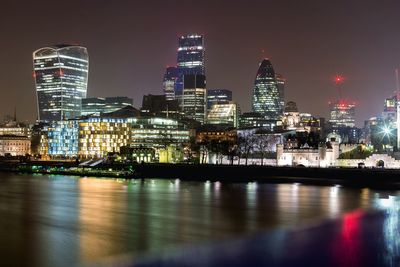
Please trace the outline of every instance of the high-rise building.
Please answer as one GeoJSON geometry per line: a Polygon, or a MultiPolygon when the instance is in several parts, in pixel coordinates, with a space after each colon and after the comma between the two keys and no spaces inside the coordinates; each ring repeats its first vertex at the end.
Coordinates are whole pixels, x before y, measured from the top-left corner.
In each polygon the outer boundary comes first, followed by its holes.
{"type": "Polygon", "coordinates": [[[213,104],[226,104],[232,101],[232,91],[225,89],[210,89],[208,90],[207,91],[207,109],[210,110],[213,104]]]}
{"type": "Polygon", "coordinates": [[[166,100],[166,96],[164,95],[154,95],[148,94],[150,95],[145,95],[143,96],[142,105],[141,111],[148,114],[149,115],[165,117],[178,117],[181,113],[181,111],[177,100],[166,100]]]}
{"type": "Polygon", "coordinates": [[[268,119],[273,120],[278,120],[282,113],[283,106],[281,102],[279,90],[275,72],[271,63],[268,59],[264,59],[260,64],[255,80],[254,85],[252,99],[252,111],[259,113],[268,119]]]}
{"type": "Polygon", "coordinates": [[[184,75],[184,86],[182,98],[182,110],[184,114],[187,118],[193,119],[202,123],[204,123],[206,118],[206,81],[204,75],[184,75]]]}
{"type": "Polygon", "coordinates": [[[98,97],[86,98],[82,99],[82,114],[83,116],[92,115],[99,115],[102,113],[107,113],[115,111],[123,108],[127,106],[133,106],[133,101],[131,98],[118,96],[116,97],[104,97],[106,98],[98,97]]]}
{"type": "Polygon", "coordinates": [[[57,121],[76,117],[81,115],[81,100],[86,97],[88,76],[89,60],[87,50],[85,47],[74,45],[62,44],[43,48],[36,50],[33,54],[33,59],[34,75],[37,95],[38,113],[39,120],[44,121],[57,121]]]}
{"type": "Polygon", "coordinates": [[[204,57],[205,53],[204,44],[204,36],[196,34],[189,34],[184,36],[180,36],[178,41],[179,43],[177,59],[177,64],[179,71],[181,75],[194,74],[201,75],[205,75],[205,68],[204,57]]]}
{"type": "Polygon", "coordinates": [[[330,119],[329,121],[332,127],[332,128],[347,127],[355,127],[355,104],[353,103],[347,103],[349,102],[342,100],[340,100],[336,102],[331,104],[330,115],[330,119]]]}
{"type": "Polygon", "coordinates": [[[284,110],[285,105],[284,96],[284,90],[286,81],[284,77],[280,74],[276,74],[276,79],[278,91],[280,107],[280,113],[282,114],[284,110]]]}
{"type": "Polygon", "coordinates": [[[167,67],[166,70],[163,80],[163,89],[166,100],[175,100],[175,91],[179,77],[178,68],[176,67],[167,67]]]}

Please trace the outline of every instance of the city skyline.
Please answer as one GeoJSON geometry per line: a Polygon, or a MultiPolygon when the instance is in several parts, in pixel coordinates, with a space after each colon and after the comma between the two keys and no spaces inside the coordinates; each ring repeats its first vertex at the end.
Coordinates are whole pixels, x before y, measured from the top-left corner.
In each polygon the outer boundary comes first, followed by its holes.
{"type": "Polygon", "coordinates": [[[193,12],[176,17],[193,5],[189,2],[175,1],[168,4],[151,1],[140,6],[121,1],[121,5],[110,6],[90,1],[79,3],[79,11],[74,11],[73,4],[54,14],[50,13],[51,5],[45,5],[46,1],[41,1],[43,13],[49,13],[46,17],[33,18],[36,14],[29,12],[39,3],[28,3],[22,7],[7,1],[4,6],[5,16],[1,17],[4,41],[0,46],[4,62],[1,67],[0,81],[4,92],[8,92],[0,102],[0,115],[12,114],[16,105],[18,117],[23,120],[34,120],[36,111],[34,82],[32,75],[31,52],[47,45],[73,41],[88,48],[91,60],[91,68],[89,76],[88,97],[100,96],[125,95],[134,99],[136,108],[140,106],[140,99],[145,94],[162,94],[162,81],[166,65],[175,65],[177,36],[189,33],[205,34],[207,81],[209,88],[230,88],[243,111],[250,111],[251,95],[255,72],[260,59],[267,56],[287,80],[285,101],[295,101],[300,111],[309,112],[317,116],[329,117],[329,103],[338,97],[331,79],[337,72],[347,77],[343,87],[343,95],[357,103],[356,120],[359,127],[364,120],[382,113],[384,100],[392,95],[395,88],[394,70],[400,66],[400,38],[396,35],[399,19],[395,12],[400,6],[394,0],[381,5],[373,2],[353,3],[340,2],[330,3],[314,3],[307,1],[301,6],[260,1],[252,1],[253,5],[235,4],[224,5],[225,1],[214,3],[206,1],[193,12]],[[46,23],[57,16],[61,17],[72,16],[73,20],[66,22],[62,20],[56,24],[46,23]],[[176,6],[165,14],[166,6],[176,6]],[[168,27],[164,27],[165,19],[169,22],[168,27]],[[148,18],[141,14],[153,14],[148,18]],[[12,29],[7,26],[15,23],[12,29]]]}

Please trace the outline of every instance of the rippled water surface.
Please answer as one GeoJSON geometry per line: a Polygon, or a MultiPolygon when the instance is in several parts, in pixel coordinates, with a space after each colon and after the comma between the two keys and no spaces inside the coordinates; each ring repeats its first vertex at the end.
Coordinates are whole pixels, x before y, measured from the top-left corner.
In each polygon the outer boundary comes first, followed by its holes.
{"type": "Polygon", "coordinates": [[[67,266],[100,262],[106,258],[127,254],[140,256],[145,253],[196,244],[206,243],[228,238],[233,238],[256,232],[308,223],[317,220],[337,217],[346,212],[357,209],[385,208],[394,196],[400,195],[397,191],[378,191],[340,187],[336,186],[329,187],[294,184],[269,184],[253,183],[229,184],[217,182],[183,182],[179,180],[123,180],[88,178],[80,178],[65,176],[41,176],[0,173],[0,246],[2,266],[67,266]]]}

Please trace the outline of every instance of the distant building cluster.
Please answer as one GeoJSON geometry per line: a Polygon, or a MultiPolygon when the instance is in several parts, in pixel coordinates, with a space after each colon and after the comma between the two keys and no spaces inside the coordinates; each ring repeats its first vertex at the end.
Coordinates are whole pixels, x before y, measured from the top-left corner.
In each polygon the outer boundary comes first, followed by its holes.
{"type": "Polygon", "coordinates": [[[356,105],[342,96],[341,91],[343,80],[341,76],[335,81],[339,94],[338,99],[330,103],[329,118],[325,119],[300,110],[295,102],[285,100],[286,80],[283,75],[277,73],[269,59],[262,59],[255,71],[254,86],[248,85],[251,96],[251,110],[243,112],[235,100],[232,91],[226,88],[208,88],[206,76],[206,53],[204,36],[199,34],[189,34],[178,37],[176,65],[167,67],[161,85],[163,93],[158,95],[149,94],[142,97],[141,108],[134,107],[132,98],[125,96],[87,97],[89,62],[88,50],[83,46],[65,44],[50,46],[38,49],[33,54],[33,63],[38,109],[38,121],[33,125],[18,124],[16,117],[0,125],[0,157],[10,157],[32,155],[42,159],[117,160],[137,162],[172,162],[193,161],[202,163],[249,164],[268,164],[282,166],[312,166],[325,167],[343,165],[348,166],[373,161],[372,153],[385,152],[395,162],[400,141],[397,134],[399,126],[399,94],[385,99],[383,115],[367,120],[363,129],[356,127],[355,121],[356,105]]]}

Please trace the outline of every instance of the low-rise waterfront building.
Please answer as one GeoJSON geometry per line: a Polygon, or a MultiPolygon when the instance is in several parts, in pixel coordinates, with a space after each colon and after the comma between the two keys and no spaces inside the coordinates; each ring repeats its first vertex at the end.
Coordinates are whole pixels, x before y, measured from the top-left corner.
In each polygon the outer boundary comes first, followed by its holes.
{"type": "Polygon", "coordinates": [[[0,156],[24,156],[28,154],[30,154],[31,144],[30,138],[26,136],[8,135],[1,135],[0,138],[0,156]]]}
{"type": "Polygon", "coordinates": [[[79,141],[78,143],[79,124],[79,120],[68,120],[64,121],[53,121],[50,125],[48,129],[47,139],[48,145],[48,153],[50,156],[73,157],[77,156],[79,147],[78,149],[79,141]]]}
{"type": "Polygon", "coordinates": [[[78,152],[79,156],[86,158],[98,158],[107,156],[110,153],[119,153],[122,146],[127,146],[130,142],[130,125],[127,121],[127,119],[93,117],[79,123],[79,150],[78,152]]]}
{"type": "Polygon", "coordinates": [[[130,145],[133,147],[149,147],[158,149],[161,148],[165,148],[169,145],[175,145],[179,146],[185,144],[189,142],[189,131],[185,125],[174,119],[167,118],[147,117],[139,117],[137,118],[129,118],[128,121],[131,126],[131,141],[130,145]]]}

